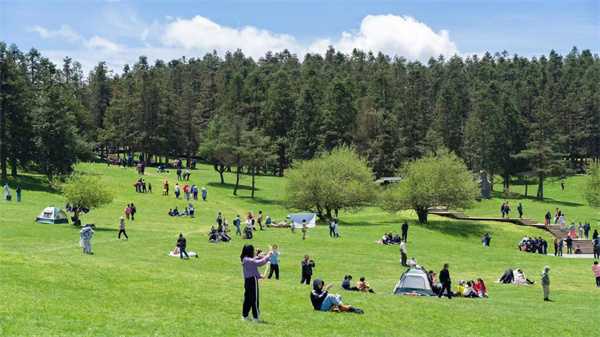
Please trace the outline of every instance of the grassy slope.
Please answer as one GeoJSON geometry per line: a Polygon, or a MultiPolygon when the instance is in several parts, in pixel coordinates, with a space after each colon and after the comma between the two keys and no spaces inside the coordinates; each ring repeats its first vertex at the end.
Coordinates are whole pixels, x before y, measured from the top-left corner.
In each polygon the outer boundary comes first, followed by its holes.
{"type": "MultiPolygon", "coordinates": [[[[208,232],[219,210],[231,221],[235,215],[260,210],[278,220],[288,214],[276,202],[284,180],[272,177],[258,177],[257,200],[250,200],[248,189],[242,189],[237,197],[231,196],[233,185],[219,186],[218,174],[207,168],[192,172],[192,181],[208,189],[209,201],[195,203],[198,215],[196,219],[172,218],[165,216],[167,209],[176,205],[182,210],[186,203],[160,195],[162,183],[167,177],[173,187],[176,180],[175,173],[159,174],[150,170],[146,177],[153,185],[154,195],[136,194],[132,185],[138,177],[134,170],[83,163],[78,169],[97,171],[107,175],[118,190],[117,199],[110,205],[84,216],[83,222],[95,222],[98,227],[92,245],[95,256],[83,255],[78,245],[78,230],[70,225],[44,225],[31,222],[43,207],[52,204],[64,206],[64,200],[57,194],[45,189],[31,176],[20,182],[24,190],[22,203],[0,202],[0,326],[6,335],[242,335],[266,333],[283,336],[382,335],[392,332],[396,335],[595,335],[599,329],[589,322],[600,319],[600,291],[594,287],[590,259],[561,259],[517,252],[513,245],[524,235],[548,236],[545,232],[506,224],[458,222],[432,216],[428,225],[417,225],[415,213],[407,212],[392,216],[370,207],[356,214],[341,213],[340,239],[329,239],[326,225],[310,230],[305,241],[283,229],[271,229],[257,233],[252,243],[265,249],[269,243],[281,246],[281,280],[267,280],[261,288],[262,318],[268,322],[267,326],[239,321],[244,288],[238,257],[244,242],[238,238],[228,244],[209,244],[202,234],[208,232]],[[389,295],[403,270],[399,265],[398,246],[384,246],[373,243],[387,230],[397,232],[403,219],[410,221],[408,252],[423,265],[438,272],[444,262],[450,262],[455,287],[459,280],[481,277],[487,282],[490,298],[484,300],[416,298],[389,295]],[[312,310],[308,297],[311,287],[299,284],[301,258],[307,252],[316,261],[315,276],[333,284],[337,292],[344,274],[350,273],[356,278],[365,276],[377,294],[342,293],[345,301],[365,310],[365,315],[319,313],[312,310]],[[539,273],[545,264],[551,265],[551,297],[557,302],[543,303],[541,285],[527,286],[499,285],[492,282],[507,268],[522,267],[529,278],[539,281],[539,273]],[[135,202],[139,212],[135,222],[127,222],[127,229],[132,241],[116,241],[118,218],[128,202],[135,202]],[[200,258],[186,261],[164,256],[172,247],[180,231],[188,238],[188,250],[200,253],[200,258]],[[480,236],[488,230],[492,235],[492,247],[480,247],[480,236]]],[[[481,203],[472,213],[487,212],[481,203]]],[[[225,181],[233,183],[235,175],[228,174],[225,181]]],[[[243,177],[242,184],[249,185],[250,177],[243,177]]]]}

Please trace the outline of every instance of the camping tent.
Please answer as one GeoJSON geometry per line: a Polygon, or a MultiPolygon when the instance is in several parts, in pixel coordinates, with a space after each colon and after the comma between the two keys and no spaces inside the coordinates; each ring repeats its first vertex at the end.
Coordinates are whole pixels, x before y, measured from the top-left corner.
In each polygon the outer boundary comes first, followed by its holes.
{"type": "Polygon", "coordinates": [[[397,294],[417,296],[434,296],[426,271],[421,268],[409,269],[405,272],[404,272],[399,281],[392,294],[397,294]]]}
{"type": "Polygon", "coordinates": [[[310,228],[314,228],[316,224],[316,214],[314,213],[301,213],[297,214],[290,214],[286,217],[291,220],[295,222],[295,228],[301,228],[302,226],[302,221],[306,219],[307,227],[310,228]]]}
{"type": "Polygon", "coordinates": [[[68,223],[68,217],[66,213],[59,208],[54,206],[49,206],[44,209],[38,216],[35,221],[41,223],[59,224],[60,223],[68,223]]]}

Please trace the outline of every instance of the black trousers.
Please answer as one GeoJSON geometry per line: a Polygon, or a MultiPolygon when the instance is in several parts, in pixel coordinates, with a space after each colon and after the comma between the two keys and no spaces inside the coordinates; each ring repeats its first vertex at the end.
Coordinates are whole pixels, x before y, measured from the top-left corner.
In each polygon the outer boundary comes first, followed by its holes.
{"type": "Polygon", "coordinates": [[[242,313],[243,317],[248,317],[250,310],[252,310],[252,314],[255,319],[259,319],[259,297],[258,280],[256,276],[254,276],[249,278],[245,278],[245,289],[243,307],[243,311],[242,313]]]}
{"type": "Polygon", "coordinates": [[[307,283],[305,284],[310,285],[311,276],[313,275],[306,275],[302,274],[301,283],[301,284],[303,283],[307,283]]]}
{"type": "Polygon", "coordinates": [[[136,214],[132,212],[131,215],[131,219],[133,222],[134,218],[134,214],[136,214]]]}
{"type": "Polygon", "coordinates": [[[452,297],[451,287],[451,283],[442,283],[442,287],[438,296],[439,297],[441,297],[444,292],[444,290],[447,290],[448,299],[452,297]]]}
{"type": "Polygon", "coordinates": [[[335,233],[334,228],[331,228],[330,226],[330,234],[329,232],[330,237],[335,237],[335,233]]]}
{"type": "Polygon", "coordinates": [[[600,277],[596,277],[596,281],[597,287],[600,287],[600,277]]]}
{"type": "Polygon", "coordinates": [[[272,279],[271,278],[273,274],[274,273],[275,273],[277,281],[279,278],[279,269],[278,264],[271,264],[270,269],[269,276],[268,274],[268,279],[272,279]]]}
{"type": "Polygon", "coordinates": [[[404,242],[407,242],[407,231],[403,231],[402,234],[402,239],[404,239],[404,242]]]}
{"type": "Polygon", "coordinates": [[[262,221],[258,221],[258,223],[261,231],[262,229],[263,231],[262,221]]]}
{"type": "Polygon", "coordinates": [[[407,266],[407,255],[406,253],[402,253],[401,251],[402,266],[407,266]]]}
{"type": "Polygon", "coordinates": [[[127,239],[128,239],[128,237],[124,229],[121,229],[118,234],[118,237],[120,240],[121,234],[124,234],[127,239]]]}

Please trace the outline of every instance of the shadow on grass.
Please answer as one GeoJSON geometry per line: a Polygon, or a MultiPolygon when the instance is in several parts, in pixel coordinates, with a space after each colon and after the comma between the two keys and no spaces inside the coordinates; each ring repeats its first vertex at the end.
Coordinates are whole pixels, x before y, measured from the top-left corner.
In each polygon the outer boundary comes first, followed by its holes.
{"type": "Polygon", "coordinates": [[[435,220],[429,220],[427,223],[418,225],[423,228],[439,232],[439,233],[454,236],[465,238],[472,237],[481,237],[489,231],[488,226],[471,221],[457,221],[435,220]]]}
{"type": "MultiPolygon", "coordinates": [[[[522,195],[520,195],[518,199],[520,200],[524,199],[532,201],[536,201],[541,202],[553,204],[560,206],[566,206],[570,207],[585,206],[585,205],[581,203],[577,203],[566,201],[562,201],[556,200],[552,198],[546,197],[545,196],[544,201],[541,201],[537,200],[536,196],[530,195],[526,196],[522,195]]],[[[501,192],[494,191],[493,193],[492,191],[492,197],[497,199],[501,199],[505,198],[504,194],[501,192]]],[[[507,199],[510,200],[516,200],[514,199],[507,199]]]]}
{"type": "MultiPolygon", "coordinates": [[[[231,183],[226,183],[222,184],[218,182],[210,182],[206,185],[217,188],[232,190],[235,189],[235,184],[231,183]]],[[[247,186],[243,185],[239,184],[241,185],[238,185],[238,190],[247,190],[251,191],[252,190],[251,186],[247,186]]],[[[255,187],[255,192],[260,190],[259,188],[255,187]]]]}
{"type": "Polygon", "coordinates": [[[20,186],[24,194],[28,191],[38,191],[56,194],[60,194],[60,191],[48,185],[47,178],[42,176],[26,175],[19,175],[18,177],[14,177],[10,176],[6,180],[2,179],[0,183],[3,187],[7,183],[8,183],[14,198],[16,199],[16,188],[20,186]]]}
{"type": "Polygon", "coordinates": [[[258,203],[266,205],[280,205],[280,201],[279,203],[278,200],[272,200],[266,199],[256,196],[253,198],[252,198],[249,196],[238,196],[238,198],[243,199],[245,200],[243,201],[258,203]]]}

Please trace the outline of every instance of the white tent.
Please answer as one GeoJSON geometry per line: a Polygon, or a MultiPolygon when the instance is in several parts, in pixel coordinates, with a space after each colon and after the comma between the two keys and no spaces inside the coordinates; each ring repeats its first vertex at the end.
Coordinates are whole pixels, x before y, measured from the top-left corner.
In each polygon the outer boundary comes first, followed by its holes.
{"type": "Polygon", "coordinates": [[[295,222],[295,228],[301,228],[302,226],[302,221],[305,220],[308,228],[314,228],[316,224],[316,213],[301,213],[297,214],[290,214],[286,217],[291,220],[295,222]]]}
{"type": "Polygon", "coordinates": [[[68,223],[68,217],[66,213],[59,208],[54,206],[49,206],[44,209],[38,216],[35,221],[41,223],[59,224],[60,223],[68,223]]]}

